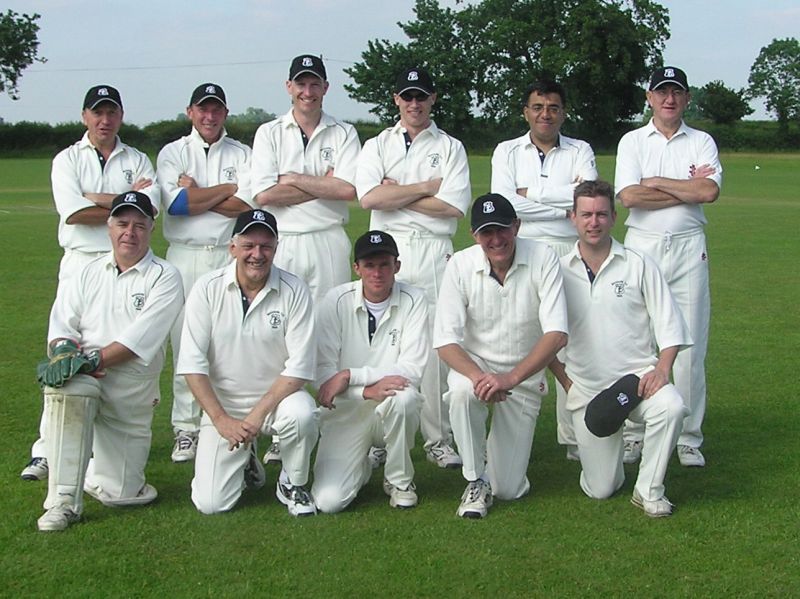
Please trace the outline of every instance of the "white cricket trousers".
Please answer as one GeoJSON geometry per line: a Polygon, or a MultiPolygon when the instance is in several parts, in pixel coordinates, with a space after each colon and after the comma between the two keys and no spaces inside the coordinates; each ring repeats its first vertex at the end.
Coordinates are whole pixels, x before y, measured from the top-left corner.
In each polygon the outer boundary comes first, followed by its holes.
{"type": "MultiPolygon", "coordinates": [[[[226,266],[232,259],[228,245],[210,246],[195,246],[173,243],[167,248],[166,260],[177,268],[182,278],[184,297],[187,298],[196,280],[210,271],[226,266]]],[[[172,426],[175,431],[197,432],[200,427],[200,406],[195,400],[183,376],[173,375],[173,399],[171,417],[172,426]]],[[[170,331],[174,372],[177,368],[184,317],[184,309],[182,308],[170,331]]]]}
{"type": "MultiPolygon", "coordinates": [[[[451,239],[446,236],[434,236],[411,232],[386,231],[391,234],[397,243],[401,267],[396,279],[424,290],[429,309],[428,319],[429,329],[432,337],[439,290],[447,262],[454,252],[451,239]]],[[[448,444],[452,442],[452,433],[448,409],[443,400],[443,395],[446,389],[447,369],[445,363],[440,360],[436,351],[432,350],[429,354],[428,361],[423,372],[420,388],[423,399],[420,427],[426,450],[439,442],[448,444]]]]}
{"type": "MultiPolygon", "coordinates": [[[[641,460],[635,487],[643,499],[653,502],[665,496],[664,480],[670,457],[675,448],[683,419],[688,410],[674,385],[667,384],[649,398],[641,402],[629,415],[629,420],[642,426],[644,437],[641,460]]],[[[624,481],[623,457],[624,451],[622,430],[608,437],[597,437],[587,429],[584,419],[586,410],[585,406],[571,412],[581,461],[580,487],[588,497],[599,499],[608,498],[620,488],[624,481]]],[[[570,399],[586,404],[595,396],[588,392],[583,392],[574,384],[569,391],[570,399]],[[581,395],[582,399],[574,400],[581,395]]]]}
{"type": "MultiPolygon", "coordinates": [[[[673,367],[673,377],[675,385],[689,411],[684,420],[678,444],[699,448],[703,442],[702,426],[706,409],[706,388],[705,365],[709,333],[710,311],[709,268],[705,236],[702,229],[680,234],[653,234],[629,228],[625,240],[625,246],[644,252],[655,260],[663,274],[687,324],[694,345],[679,352],[673,367]]],[[[643,440],[641,426],[634,425],[625,429],[625,440],[643,440]]]]}
{"type": "Polygon", "coordinates": [[[413,481],[414,469],[410,454],[419,424],[422,397],[416,389],[409,387],[377,404],[360,396],[360,389],[347,391],[334,400],[334,409],[320,408],[320,439],[315,461],[312,494],[318,509],[326,513],[335,513],[343,510],[352,502],[371,476],[371,468],[367,456],[370,446],[386,447],[387,454],[383,477],[398,488],[405,489],[413,481]]]}
{"type": "MultiPolygon", "coordinates": [[[[231,510],[238,501],[245,487],[244,472],[251,454],[249,447],[244,445],[229,451],[227,440],[220,435],[208,416],[202,415],[195,465],[194,477],[191,483],[191,498],[197,509],[204,514],[214,514],[231,510]]],[[[267,418],[262,429],[262,434],[277,435],[280,444],[283,469],[287,474],[292,485],[304,485],[308,482],[310,455],[318,440],[319,426],[319,414],[313,398],[303,389],[287,396],[267,418]]],[[[243,418],[249,413],[255,401],[236,409],[223,401],[226,412],[232,417],[243,418]]]]}
{"type": "Polygon", "coordinates": [[[530,459],[535,428],[541,405],[541,396],[526,390],[514,389],[504,402],[493,403],[492,423],[487,442],[486,427],[490,405],[477,399],[470,379],[451,369],[448,376],[449,391],[444,396],[449,407],[454,436],[463,462],[462,473],[466,480],[473,481],[487,474],[494,496],[506,500],[519,498],[530,491],[530,484],[526,475],[530,459]]]}

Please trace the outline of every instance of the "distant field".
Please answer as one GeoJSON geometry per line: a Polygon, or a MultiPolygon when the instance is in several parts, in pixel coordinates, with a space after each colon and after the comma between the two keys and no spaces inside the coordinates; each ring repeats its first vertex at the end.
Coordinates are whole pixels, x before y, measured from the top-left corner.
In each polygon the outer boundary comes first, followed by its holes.
{"type": "MultiPolygon", "coordinates": [[[[18,479],[35,435],[42,400],[34,381],[34,366],[42,356],[60,252],[56,240],[56,218],[49,187],[49,160],[0,159],[0,234],[2,239],[0,303],[0,435],[0,476],[4,482],[0,527],[0,596],[273,597],[588,597],[790,597],[800,590],[798,417],[796,356],[800,347],[800,241],[800,155],[731,154],[723,156],[724,181],[721,199],[707,208],[713,311],[708,363],[709,408],[705,428],[708,465],[704,470],[684,470],[672,459],[666,491],[678,508],[674,517],[653,522],[628,503],[636,468],[626,467],[628,479],[620,494],[602,503],[585,498],[578,487],[579,465],[566,461],[556,442],[552,396],[540,418],[529,475],[533,493],[517,502],[498,502],[484,521],[462,521],[454,515],[464,484],[459,472],[441,471],[426,462],[419,446],[414,451],[420,506],[408,512],[390,511],[377,473],[348,512],[303,520],[290,519],[271,491],[278,471],[269,467],[267,491],[246,494],[239,508],[226,515],[206,518],[195,511],[188,497],[192,466],[171,464],[169,368],[162,376],[163,404],[157,409],[148,478],[161,493],[157,503],[144,508],[111,510],[88,498],[84,522],[61,534],[42,535],[35,531],[46,485],[18,479]]],[[[473,197],[489,190],[489,156],[472,156],[473,197]]],[[[350,237],[366,230],[367,213],[353,206],[350,237]]],[[[601,177],[613,178],[613,156],[598,157],[601,177]]],[[[461,248],[470,242],[464,221],[455,242],[461,248]]],[[[162,256],[166,245],[158,232],[153,246],[162,256]]]]}

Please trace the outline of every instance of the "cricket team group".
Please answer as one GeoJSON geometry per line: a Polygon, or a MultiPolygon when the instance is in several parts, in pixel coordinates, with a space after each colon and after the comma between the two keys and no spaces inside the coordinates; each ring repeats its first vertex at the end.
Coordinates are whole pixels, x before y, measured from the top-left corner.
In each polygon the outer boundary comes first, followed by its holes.
{"type": "Polygon", "coordinates": [[[286,88],[292,102],[288,113],[258,127],[252,148],[226,136],[227,98],[219,84],[203,83],[194,90],[186,109],[192,132],[160,150],[155,171],[146,155],[119,140],[123,98],[108,84],[90,88],[83,103],[84,137],[52,160],[52,191],[59,216],[58,241],[64,251],[48,332],[48,355],[36,371],[45,396],[40,430],[21,478],[49,483],[39,531],[62,531],[82,518],[84,492],[106,506],[144,505],[158,497],[145,476],[168,336],[174,357],[172,461],[195,461],[190,498],[200,513],[215,514],[233,509],[244,491],[265,486],[265,463],[280,463],[275,495],[294,517],[347,509],[377,469],[392,508],[413,508],[418,502],[411,451],[420,430],[427,459],[442,468],[461,468],[466,484],[456,515],[483,519],[495,500],[514,500],[530,492],[528,470],[536,422],[548,388],[548,368],[557,380],[557,440],[581,467],[579,486],[589,498],[609,498],[624,484],[624,464],[640,462],[631,502],[651,517],[669,516],[674,508],[665,495],[664,478],[673,451],[684,467],[704,467],[702,426],[706,400],[704,367],[710,310],[704,205],[719,197],[722,170],[714,141],[681,120],[690,98],[686,74],[674,66],[654,71],[646,95],[653,119],[619,141],[614,187],[599,180],[590,144],[561,134],[568,98],[557,81],[537,81],[519,96],[528,132],[497,146],[492,157],[491,192],[472,201],[466,149],[430,119],[438,91],[429,73],[419,66],[397,73],[391,91],[400,119],[361,147],[355,128],[321,110],[329,79],[321,57],[301,54],[291,62],[286,88]],[[353,199],[370,214],[370,226],[352,245],[345,231],[353,199]],[[454,253],[452,238],[460,218],[468,218],[475,245],[454,253]],[[617,197],[629,211],[624,245],[611,237],[617,197]],[[164,260],[154,255],[149,243],[158,218],[169,246],[164,260]],[[270,448],[258,454],[259,437],[270,448]]]}

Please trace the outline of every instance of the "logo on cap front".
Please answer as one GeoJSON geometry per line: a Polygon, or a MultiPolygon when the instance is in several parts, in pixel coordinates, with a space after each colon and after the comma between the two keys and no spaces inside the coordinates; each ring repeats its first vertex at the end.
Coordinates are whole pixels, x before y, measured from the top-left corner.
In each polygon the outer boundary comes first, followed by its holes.
{"type": "Polygon", "coordinates": [[[100,96],[108,96],[109,94],[108,89],[104,87],[97,89],[97,95],[100,96]]]}
{"type": "Polygon", "coordinates": [[[408,81],[417,81],[419,78],[418,72],[416,71],[410,71],[408,75],[408,81]]]}
{"type": "Polygon", "coordinates": [[[205,88],[205,92],[211,94],[215,94],[218,92],[217,91],[214,85],[210,85],[205,88]]]}
{"type": "Polygon", "coordinates": [[[135,203],[136,201],[136,194],[131,192],[126,194],[123,200],[123,202],[130,203],[135,203]]]}
{"type": "Polygon", "coordinates": [[[626,405],[629,401],[629,400],[628,396],[624,393],[619,393],[616,399],[618,403],[622,406],[626,405]]]}
{"type": "Polygon", "coordinates": [[[674,70],[671,68],[666,68],[664,71],[664,76],[667,77],[671,78],[675,76],[674,70]]]}
{"type": "Polygon", "coordinates": [[[496,210],[492,201],[485,201],[483,204],[483,212],[484,214],[488,214],[492,213],[496,210]]]}
{"type": "Polygon", "coordinates": [[[264,221],[266,220],[264,213],[261,211],[254,211],[253,215],[253,219],[255,220],[264,221]]]}
{"type": "Polygon", "coordinates": [[[383,242],[381,235],[377,234],[374,234],[370,236],[370,242],[374,244],[379,244],[383,242]]]}
{"type": "Polygon", "coordinates": [[[302,61],[302,66],[306,67],[310,67],[313,66],[313,62],[312,58],[308,57],[304,57],[302,61]]]}

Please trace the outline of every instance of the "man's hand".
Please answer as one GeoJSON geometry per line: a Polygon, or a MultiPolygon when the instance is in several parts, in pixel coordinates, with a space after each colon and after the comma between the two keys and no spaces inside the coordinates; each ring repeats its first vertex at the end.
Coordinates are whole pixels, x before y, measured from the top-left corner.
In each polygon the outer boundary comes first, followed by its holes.
{"type": "Polygon", "coordinates": [[[397,185],[399,184],[397,180],[390,178],[387,177],[382,179],[381,184],[382,185],[397,185]]]}
{"type": "Polygon", "coordinates": [[[134,183],[132,187],[132,191],[139,191],[152,185],[152,179],[148,178],[140,178],[134,183]]]}
{"type": "Polygon", "coordinates": [[[317,399],[322,406],[331,409],[335,409],[334,401],[335,397],[346,391],[349,386],[350,376],[350,372],[348,368],[339,372],[330,378],[321,385],[318,392],[317,399]]]}
{"type": "Polygon", "coordinates": [[[388,397],[396,395],[396,392],[404,389],[409,385],[409,381],[404,377],[397,375],[392,375],[384,377],[372,385],[365,387],[363,394],[364,399],[375,401],[379,404],[388,397]]]}
{"type": "Polygon", "coordinates": [[[181,174],[178,179],[178,186],[183,188],[187,188],[198,187],[196,180],[192,177],[186,174],[181,174]]]}
{"type": "Polygon", "coordinates": [[[715,173],[716,169],[709,164],[705,164],[697,168],[694,164],[690,166],[690,178],[705,178],[709,177],[715,173]]]}
{"type": "Polygon", "coordinates": [[[661,372],[658,368],[647,373],[640,378],[640,382],[638,388],[638,393],[643,399],[647,399],[657,392],[665,385],[669,383],[669,378],[667,373],[661,372]]]}
{"type": "Polygon", "coordinates": [[[228,449],[231,451],[249,442],[257,437],[260,430],[260,426],[256,426],[249,422],[229,416],[227,413],[223,413],[212,421],[219,434],[228,441],[228,449]]]}
{"type": "Polygon", "coordinates": [[[500,374],[494,373],[483,373],[473,381],[473,391],[479,400],[488,403],[493,403],[505,401],[510,392],[517,384],[510,373],[504,373],[500,374]]]}

